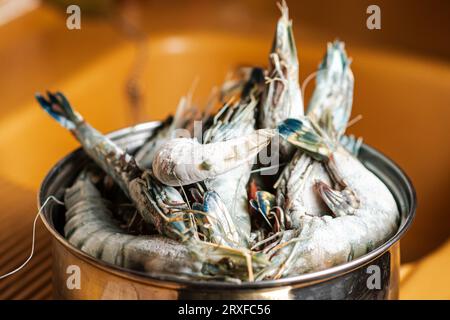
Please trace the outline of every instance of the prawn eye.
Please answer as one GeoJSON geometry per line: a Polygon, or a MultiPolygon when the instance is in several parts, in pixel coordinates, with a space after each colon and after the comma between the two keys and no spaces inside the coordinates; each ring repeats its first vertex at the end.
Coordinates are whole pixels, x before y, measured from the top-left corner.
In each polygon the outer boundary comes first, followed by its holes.
{"type": "Polygon", "coordinates": [[[234,268],[234,264],[232,260],[230,258],[226,257],[222,258],[219,262],[219,264],[223,265],[226,269],[230,270],[234,268]]]}
{"type": "Polygon", "coordinates": [[[203,170],[207,170],[207,171],[211,169],[212,165],[208,161],[204,161],[200,164],[200,168],[203,170]]]}

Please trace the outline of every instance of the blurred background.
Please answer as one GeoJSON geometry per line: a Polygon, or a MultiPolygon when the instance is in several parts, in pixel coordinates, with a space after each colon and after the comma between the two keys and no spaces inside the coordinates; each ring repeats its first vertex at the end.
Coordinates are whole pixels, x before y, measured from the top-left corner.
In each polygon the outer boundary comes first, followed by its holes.
{"type": "MultiPolygon", "coordinates": [[[[38,108],[33,97],[35,92],[49,89],[63,91],[88,121],[104,133],[139,122],[162,119],[174,111],[180,96],[187,93],[193,82],[199,79],[193,100],[200,105],[205,104],[211,89],[225,78],[228,70],[241,64],[265,66],[279,12],[274,0],[236,0],[158,1],[116,0],[78,1],[0,0],[0,184],[0,275],[24,262],[30,250],[32,221],[36,211],[36,193],[46,173],[58,159],[77,147],[76,141],[38,108]],[[66,8],[75,3],[81,8],[81,29],[68,29],[66,8]]],[[[412,179],[418,193],[418,208],[415,223],[402,241],[402,298],[450,298],[450,211],[450,149],[449,145],[450,109],[450,27],[449,23],[450,1],[399,0],[395,1],[334,0],[296,1],[290,0],[289,4],[300,61],[300,78],[304,79],[315,70],[324,53],[327,42],[338,38],[346,42],[347,50],[352,58],[356,84],[352,116],[363,115],[362,119],[350,128],[350,132],[359,136],[397,162],[412,179]],[[366,25],[368,5],[377,4],[381,10],[381,30],[369,30],[366,25]]],[[[38,226],[36,255],[19,274],[0,281],[0,298],[7,299],[51,298],[50,239],[43,227],[38,226]]],[[[314,86],[312,82],[306,90],[306,102],[314,86]]]]}

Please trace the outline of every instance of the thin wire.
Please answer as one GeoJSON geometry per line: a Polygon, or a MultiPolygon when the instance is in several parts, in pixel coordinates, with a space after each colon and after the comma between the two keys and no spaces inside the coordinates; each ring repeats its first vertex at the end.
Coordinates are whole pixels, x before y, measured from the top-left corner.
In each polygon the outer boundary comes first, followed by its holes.
{"type": "Polygon", "coordinates": [[[54,201],[58,204],[60,205],[64,205],[64,203],[53,196],[49,196],[45,201],[38,211],[34,219],[32,233],[32,242],[31,251],[29,256],[22,265],[11,271],[10,272],[0,276],[0,280],[1,280],[16,273],[26,266],[33,256],[35,247],[35,242],[36,224],[41,212],[47,204],[49,200],[53,200],[54,201]]]}

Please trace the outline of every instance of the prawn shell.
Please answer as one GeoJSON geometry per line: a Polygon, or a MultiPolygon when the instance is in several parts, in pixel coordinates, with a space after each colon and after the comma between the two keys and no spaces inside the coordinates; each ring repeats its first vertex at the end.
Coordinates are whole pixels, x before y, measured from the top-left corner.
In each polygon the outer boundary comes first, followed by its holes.
{"type": "Polygon", "coordinates": [[[66,214],[66,223],[64,227],[64,233],[69,243],[91,256],[112,264],[122,267],[143,271],[163,273],[171,272],[176,274],[183,273],[194,275],[199,272],[200,266],[195,263],[185,246],[175,241],[159,236],[138,236],[127,234],[119,226],[108,207],[111,203],[101,197],[99,192],[89,180],[79,179],[72,187],[67,189],[65,195],[67,209],[66,214]]]}
{"type": "Polygon", "coordinates": [[[163,145],[157,153],[153,162],[153,172],[156,178],[163,183],[170,186],[177,186],[191,184],[221,175],[231,170],[254,160],[257,154],[270,143],[271,138],[275,135],[276,130],[262,129],[249,134],[245,136],[219,142],[204,144],[200,144],[196,139],[181,138],[173,139],[163,145]]]}

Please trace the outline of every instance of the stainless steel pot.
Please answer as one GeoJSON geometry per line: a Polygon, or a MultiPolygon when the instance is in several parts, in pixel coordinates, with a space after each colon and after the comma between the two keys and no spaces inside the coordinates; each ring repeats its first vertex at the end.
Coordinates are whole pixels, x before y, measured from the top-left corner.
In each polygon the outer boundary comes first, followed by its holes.
{"type": "MultiPolygon", "coordinates": [[[[41,214],[42,220],[53,238],[53,290],[55,298],[62,299],[394,299],[398,298],[400,257],[400,239],[410,226],[414,218],[416,202],[415,191],[409,179],[396,164],[371,147],[364,145],[360,153],[361,161],[385,183],[394,195],[401,213],[401,224],[397,233],[383,245],[369,253],[350,262],[321,271],[284,279],[251,283],[235,284],[220,282],[209,282],[181,280],[174,277],[143,273],[124,269],[101,261],[90,256],[69,244],[62,234],[64,223],[64,208],[51,202],[45,207],[41,214]]],[[[61,160],[52,168],[41,185],[39,196],[39,203],[41,207],[48,196],[53,195],[62,200],[65,188],[70,186],[81,169],[90,161],[82,150],[78,149],[61,160]]],[[[149,122],[114,132],[109,135],[117,144],[131,150],[140,146],[157,126],[159,122],[149,122]]]]}

